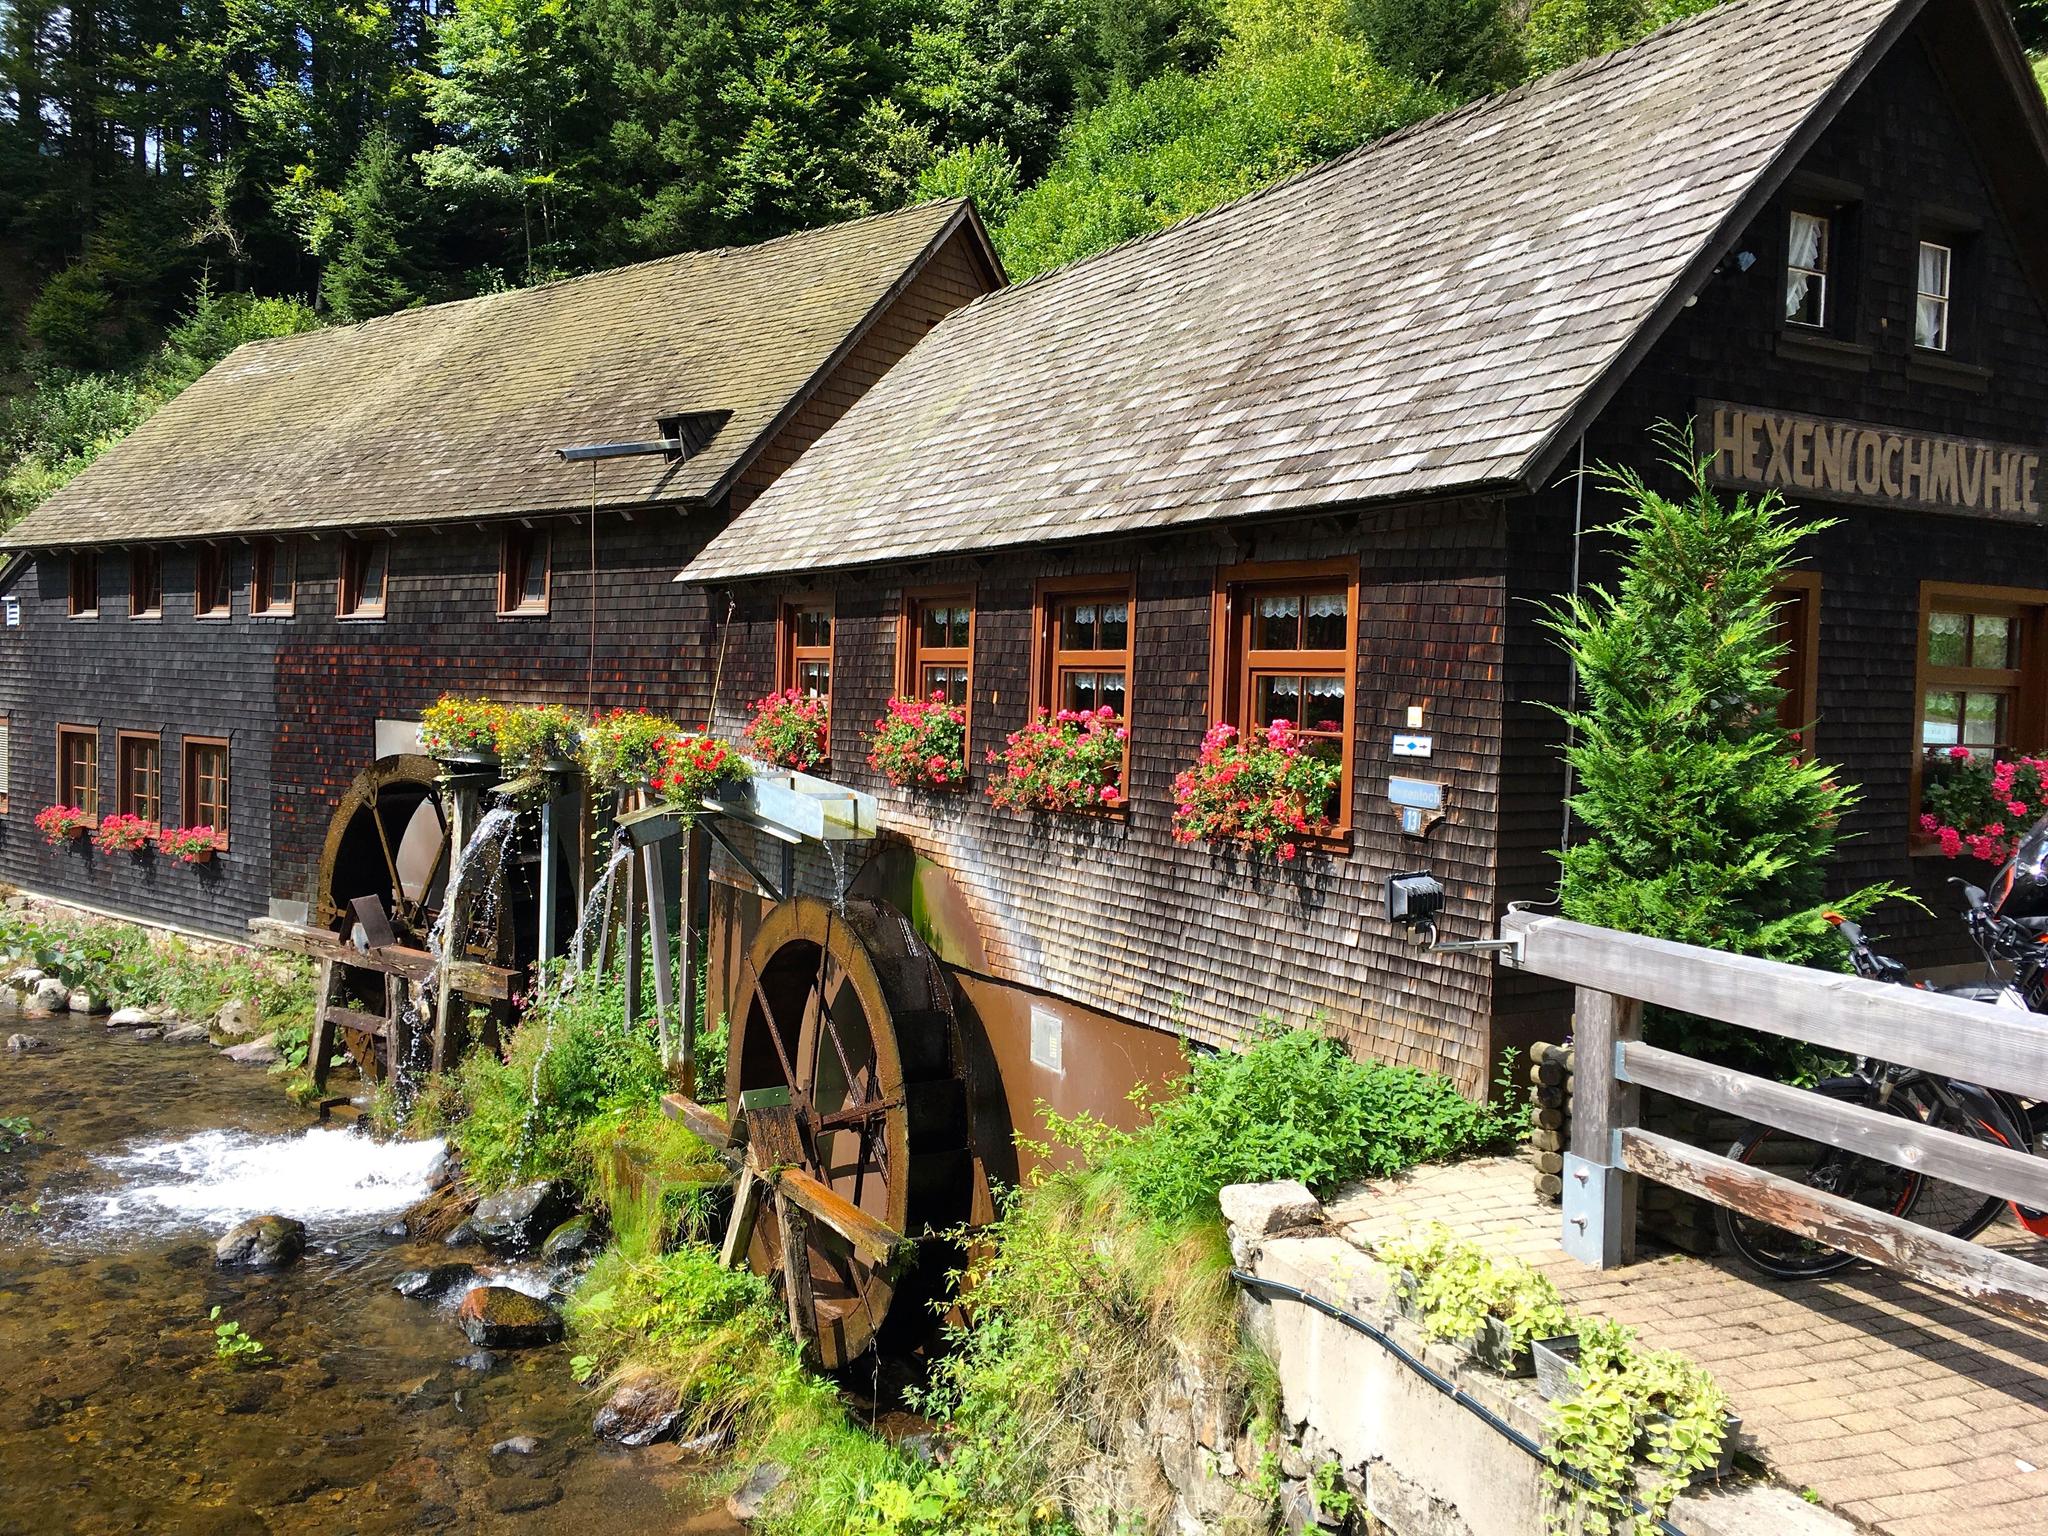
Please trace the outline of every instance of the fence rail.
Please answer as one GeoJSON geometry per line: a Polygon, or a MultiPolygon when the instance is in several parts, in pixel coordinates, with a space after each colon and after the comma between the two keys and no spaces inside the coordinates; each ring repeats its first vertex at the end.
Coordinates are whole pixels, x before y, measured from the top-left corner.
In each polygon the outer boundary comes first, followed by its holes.
{"type": "Polygon", "coordinates": [[[1645,1176],[2032,1323],[2048,1323],[2048,1269],[1651,1132],[1640,1125],[1640,1090],[1647,1088],[1990,1195],[2048,1209],[2048,1161],[1888,1113],[1841,1102],[1643,1043],[1642,1007],[1659,1005],[1842,1052],[1904,1065],[2032,1099],[2048,1099],[2048,1020],[2018,1010],[1614,931],[1525,911],[1510,911],[1502,934],[1518,944],[1502,963],[1575,986],[1576,1074],[1565,1179],[1564,1247],[1583,1261],[1605,1269],[1628,1261],[1634,1248],[1636,1182],[1645,1176]]]}

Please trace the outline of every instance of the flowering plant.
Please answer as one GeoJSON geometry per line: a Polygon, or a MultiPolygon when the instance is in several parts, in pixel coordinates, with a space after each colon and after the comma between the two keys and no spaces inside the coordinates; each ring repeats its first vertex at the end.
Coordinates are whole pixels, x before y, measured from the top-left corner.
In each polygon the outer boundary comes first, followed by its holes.
{"type": "Polygon", "coordinates": [[[444,695],[423,711],[420,728],[421,742],[429,755],[442,759],[460,756],[492,756],[498,752],[499,734],[508,712],[501,705],[482,699],[444,695]]]}
{"type": "Polygon", "coordinates": [[[496,745],[506,764],[515,771],[536,771],[549,762],[575,759],[583,725],[580,715],[560,704],[506,709],[500,716],[496,745]]]}
{"type": "Polygon", "coordinates": [[[867,762],[897,786],[952,788],[965,784],[965,709],[949,703],[942,692],[934,692],[929,699],[890,698],[885,716],[875,722],[867,762]]]}
{"type": "Polygon", "coordinates": [[[648,781],[650,787],[667,802],[692,809],[721,782],[746,775],[746,763],[725,743],[709,736],[677,733],[662,741],[659,760],[648,781]]]}
{"type": "Polygon", "coordinates": [[[60,846],[74,837],[90,824],[90,818],[82,808],[54,803],[35,814],[34,824],[50,846],[60,846]]]}
{"type": "Polygon", "coordinates": [[[744,734],[747,742],[762,758],[779,766],[807,771],[825,762],[828,756],[829,701],[793,687],[761,698],[753,706],[753,714],[744,734]]]}
{"type": "Polygon", "coordinates": [[[1955,746],[1927,756],[1923,770],[1921,833],[1937,841],[1942,852],[1951,859],[1964,854],[1995,865],[2008,858],[2031,820],[2048,812],[2048,759],[2026,756],[1992,763],[1967,747],[1955,746]]]}
{"type": "Polygon", "coordinates": [[[153,824],[136,815],[122,813],[103,818],[93,833],[94,844],[105,853],[138,852],[145,847],[155,829],[153,824]]]}
{"type": "Polygon", "coordinates": [[[204,824],[196,826],[162,828],[157,835],[157,842],[163,852],[187,864],[196,864],[208,861],[219,845],[219,836],[214,827],[204,824]]]}
{"type": "Polygon", "coordinates": [[[1063,710],[1049,716],[1041,709],[1023,729],[1009,734],[1003,751],[989,750],[986,760],[1000,769],[987,786],[990,800],[1009,809],[1051,811],[1113,809],[1125,804],[1122,780],[1127,730],[1106,705],[1091,712],[1063,710]]]}
{"type": "Polygon", "coordinates": [[[1173,836],[1182,843],[1240,844],[1254,854],[1291,862],[1299,853],[1299,838],[1326,834],[1332,825],[1328,813],[1341,783],[1341,763],[1314,752],[1290,722],[1277,720],[1263,730],[1244,737],[1228,722],[1216,722],[1205,735],[1196,764],[1176,775],[1173,836]]]}
{"type": "Polygon", "coordinates": [[[594,789],[614,791],[635,788],[648,783],[660,765],[664,743],[680,734],[682,728],[672,719],[643,711],[616,708],[593,719],[582,731],[581,754],[585,771],[594,789]]]}

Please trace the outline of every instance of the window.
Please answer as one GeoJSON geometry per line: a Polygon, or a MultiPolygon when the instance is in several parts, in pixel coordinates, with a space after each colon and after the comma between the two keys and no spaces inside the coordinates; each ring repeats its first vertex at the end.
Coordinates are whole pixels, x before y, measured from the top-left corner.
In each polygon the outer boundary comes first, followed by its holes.
{"type": "Polygon", "coordinates": [[[499,614],[545,614],[549,607],[550,585],[550,538],[548,533],[525,528],[514,528],[506,532],[502,542],[498,608],[499,614]]]}
{"type": "Polygon", "coordinates": [[[910,696],[926,699],[939,694],[952,704],[967,705],[971,691],[973,605],[971,594],[953,593],[913,597],[910,604],[909,642],[904,684],[910,696]]]}
{"type": "Polygon", "coordinates": [[[229,820],[229,745],[224,739],[184,738],[181,783],[183,824],[189,827],[210,826],[215,829],[217,846],[227,847],[229,820]]]}
{"type": "Polygon", "coordinates": [[[138,549],[130,553],[130,617],[135,618],[155,618],[161,615],[162,589],[161,553],[153,549],[138,549]]]}
{"type": "Polygon", "coordinates": [[[1953,266],[1953,250],[1951,246],[1923,240],[1919,246],[1915,339],[1916,347],[1932,351],[1948,351],[1950,336],[1950,294],[1953,266]]]}
{"type": "Polygon", "coordinates": [[[58,773],[57,798],[60,803],[81,809],[90,821],[97,822],[99,815],[97,745],[97,732],[94,728],[78,726],[58,726],[58,773]]]}
{"type": "Polygon", "coordinates": [[[2016,606],[1942,596],[1926,612],[1923,633],[1923,683],[1920,716],[1920,741],[1923,751],[1944,751],[1961,745],[1984,759],[2004,755],[2017,746],[2025,653],[2023,611],[2016,606]]]}
{"type": "Polygon", "coordinates": [[[1352,684],[1356,670],[1356,564],[1347,562],[1241,567],[1223,573],[1218,616],[1218,718],[1228,720],[1248,734],[1283,719],[1302,733],[1307,748],[1342,764],[1343,775],[1337,801],[1327,812],[1340,831],[1348,827],[1353,756],[1352,684]]]}
{"type": "Polygon", "coordinates": [[[777,690],[795,689],[808,696],[830,701],[833,654],[834,613],[831,604],[813,600],[802,600],[784,605],[782,639],[777,690]]]}
{"type": "Polygon", "coordinates": [[[117,808],[120,813],[135,816],[153,825],[161,823],[161,741],[156,734],[117,731],[117,808]]]}
{"type": "Polygon", "coordinates": [[[1041,593],[1042,683],[1035,692],[1038,708],[1091,712],[1107,706],[1119,720],[1126,718],[1131,667],[1131,594],[1128,584],[1091,582],[1085,588],[1055,587],[1041,593]]]}
{"type": "Polygon", "coordinates": [[[98,561],[96,553],[83,551],[71,555],[69,565],[69,584],[68,607],[69,616],[75,618],[93,618],[97,616],[98,604],[98,561]]]}
{"type": "Polygon", "coordinates": [[[1834,223],[1830,216],[1797,210],[1791,212],[1787,258],[1787,280],[1785,314],[1788,323],[1819,329],[1828,326],[1828,286],[1834,223]]]}
{"type": "Polygon", "coordinates": [[[1778,685],[1785,691],[1779,707],[1779,721],[1782,728],[1798,740],[1800,757],[1810,757],[1814,751],[1813,735],[1817,716],[1817,680],[1820,586],[1818,574],[1803,571],[1786,577],[1774,592],[1774,638],[1782,649],[1778,685]]]}
{"type": "Polygon", "coordinates": [[[260,539],[253,544],[250,606],[252,615],[287,616],[294,612],[295,602],[297,544],[291,539],[260,539]]]}
{"type": "Polygon", "coordinates": [[[383,617],[385,610],[388,557],[388,545],[383,539],[353,540],[344,545],[341,556],[338,612],[341,617],[383,617]]]}
{"type": "Polygon", "coordinates": [[[223,547],[215,544],[204,544],[198,547],[195,570],[194,603],[195,616],[207,618],[228,617],[231,612],[231,598],[228,580],[227,557],[223,547]]]}

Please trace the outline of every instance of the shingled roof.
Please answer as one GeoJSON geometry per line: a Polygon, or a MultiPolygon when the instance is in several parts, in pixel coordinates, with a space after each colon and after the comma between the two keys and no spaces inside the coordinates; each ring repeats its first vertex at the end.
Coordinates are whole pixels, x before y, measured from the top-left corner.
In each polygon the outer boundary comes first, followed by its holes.
{"type": "Polygon", "coordinates": [[[691,582],[981,550],[1370,500],[1527,483],[1633,343],[1675,312],[1772,187],[1921,7],[1921,0],[1736,0],[1635,45],[1402,132],[1249,198],[970,304],[947,318],[684,571],[691,582]]]}
{"type": "Polygon", "coordinates": [[[657,418],[700,411],[732,413],[703,450],[675,464],[659,457],[606,461],[597,472],[602,506],[690,505],[714,498],[931,251],[972,215],[959,200],[932,203],[744,247],[689,253],[570,280],[406,311],[358,325],[250,343],[239,348],[0,540],[15,549],[493,517],[588,506],[593,492],[589,465],[560,463],[557,448],[594,441],[654,439],[657,418]]]}

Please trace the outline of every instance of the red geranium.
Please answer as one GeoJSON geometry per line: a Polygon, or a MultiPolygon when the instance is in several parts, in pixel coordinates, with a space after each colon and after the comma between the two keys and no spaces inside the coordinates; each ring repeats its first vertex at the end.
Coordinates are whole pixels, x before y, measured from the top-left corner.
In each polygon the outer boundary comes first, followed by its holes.
{"type": "Polygon", "coordinates": [[[39,811],[34,818],[34,824],[50,846],[59,846],[70,840],[89,825],[91,819],[82,808],[54,803],[39,811]]]}
{"type": "Polygon", "coordinates": [[[1314,748],[1289,722],[1279,719],[1262,731],[1243,737],[1233,725],[1219,721],[1206,733],[1196,764],[1176,775],[1173,833],[1178,842],[1240,845],[1255,854],[1290,862],[1298,856],[1300,839],[1325,834],[1331,829],[1330,813],[1343,777],[1339,760],[1314,748]]]}
{"type": "Polygon", "coordinates": [[[765,696],[756,702],[745,735],[748,744],[763,758],[777,766],[808,771],[828,760],[829,702],[822,697],[792,688],[765,696]]]}
{"type": "Polygon", "coordinates": [[[993,802],[1011,809],[1055,811],[1114,809],[1124,804],[1123,771],[1127,730],[1107,706],[1091,712],[1062,710],[1049,716],[1040,710],[1029,724],[1008,736],[1004,751],[989,750],[986,759],[1000,770],[990,781],[987,792],[993,802]]]}
{"type": "Polygon", "coordinates": [[[952,788],[965,783],[965,709],[948,702],[942,692],[935,692],[929,699],[891,698],[885,716],[875,722],[867,762],[897,786],[952,788]]]}
{"type": "Polygon", "coordinates": [[[2048,759],[2024,756],[1993,762],[1988,755],[1961,745],[1931,752],[1923,763],[1920,832],[1935,840],[1943,854],[1952,859],[1964,855],[1992,864],[2003,863],[2031,821],[2048,812],[2048,759]]]}
{"type": "Polygon", "coordinates": [[[154,824],[132,814],[123,813],[103,818],[93,834],[94,843],[105,853],[136,852],[142,850],[155,830],[154,824]]]}

